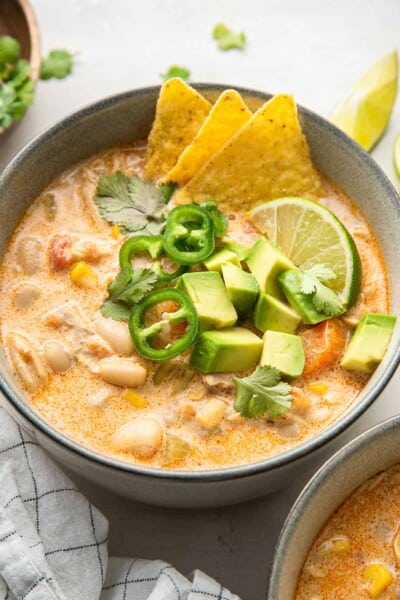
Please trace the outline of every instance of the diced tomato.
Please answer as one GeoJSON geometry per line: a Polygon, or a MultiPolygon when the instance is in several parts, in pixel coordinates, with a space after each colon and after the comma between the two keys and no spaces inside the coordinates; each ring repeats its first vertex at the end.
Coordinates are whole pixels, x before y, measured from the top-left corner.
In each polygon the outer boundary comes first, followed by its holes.
{"type": "Polygon", "coordinates": [[[52,270],[61,270],[72,263],[72,255],[71,251],[72,245],[72,238],[67,235],[55,235],[50,241],[48,250],[49,252],[49,257],[50,265],[52,270]]]}

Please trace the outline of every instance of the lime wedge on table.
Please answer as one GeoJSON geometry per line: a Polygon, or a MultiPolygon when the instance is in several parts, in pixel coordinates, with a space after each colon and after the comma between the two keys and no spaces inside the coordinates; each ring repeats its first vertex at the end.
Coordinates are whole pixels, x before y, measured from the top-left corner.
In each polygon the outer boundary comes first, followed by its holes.
{"type": "Polygon", "coordinates": [[[393,51],[382,58],[367,71],[356,84],[347,97],[336,109],[331,117],[331,121],[361,145],[365,150],[369,151],[382,135],[388,123],[396,96],[398,76],[398,62],[397,51],[393,51]]]}
{"type": "Polygon", "coordinates": [[[336,278],[326,284],[338,293],[342,303],[348,308],[353,305],[359,292],[361,276],[361,268],[359,256],[354,242],[348,231],[332,212],[318,203],[306,199],[289,197],[270,201],[256,207],[250,213],[251,220],[256,227],[273,241],[295,265],[302,269],[308,269],[317,264],[321,264],[329,267],[336,273],[336,278]]]}
{"type": "Polygon", "coordinates": [[[400,134],[398,134],[396,138],[394,143],[393,156],[394,164],[397,175],[400,177],[400,134]]]}

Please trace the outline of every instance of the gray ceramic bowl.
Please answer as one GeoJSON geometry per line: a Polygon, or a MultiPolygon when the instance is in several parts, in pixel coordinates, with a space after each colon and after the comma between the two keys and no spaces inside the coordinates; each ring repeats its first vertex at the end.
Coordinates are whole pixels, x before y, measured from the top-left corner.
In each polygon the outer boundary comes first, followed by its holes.
{"type": "Polygon", "coordinates": [[[293,600],[297,581],[308,552],[319,531],[333,512],[338,508],[347,497],[369,478],[391,466],[400,462],[400,417],[394,417],[366,431],[344,447],[325,463],[306,486],[297,500],[287,518],[275,551],[267,600],[293,600]]]}
{"type": "MultiPolygon", "coordinates": [[[[34,431],[40,443],[60,462],[90,479],[120,494],[146,502],[168,506],[201,507],[232,504],[267,494],[295,478],[298,473],[315,466],[339,434],[364,412],[386,385],[399,361],[400,351],[400,328],[397,328],[385,358],[351,409],[336,422],[316,437],[278,456],[249,465],[210,471],[194,472],[168,471],[127,464],[96,453],[74,442],[43,421],[26,402],[6,364],[4,356],[0,356],[0,386],[15,417],[26,427],[34,431]]],[[[81,110],[57,124],[32,141],[7,167],[0,178],[0,257],[4,252],[8,241],[20,219],[36,196],[65,169],[103,149],[147,136],[153,120],[159,86],[129,92],[103,100],[81,110]]],[[[400,239],[400,209],[396,192],[374,161],[355,143],[324,119],[300,107],[299,115],[310,145],[315,164],[354,199],[372,225],[380,242],[388,267],[392,292],[392,312],[400,314],[400,281],[397,275],[400,258],[400,246],[393,241],[400,239]]],[[[251,109],[257,109],[271,95],[238,88],[251,109]]],[[[196,86],[212,103],[226,86],[201,84],[196,86]]]]}

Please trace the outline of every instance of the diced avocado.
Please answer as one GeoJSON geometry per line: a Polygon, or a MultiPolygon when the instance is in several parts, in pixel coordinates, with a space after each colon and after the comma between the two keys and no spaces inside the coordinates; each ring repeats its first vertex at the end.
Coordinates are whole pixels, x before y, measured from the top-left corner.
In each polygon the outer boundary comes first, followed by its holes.
{"type": "Polygon", "coordinates": [[[258,292],[258,285],[257,281],[253,275],[244,271],[233,264],[228,263],[222,266],[222,273],[225,284],[227,290],[228,296],[234,305],[239,316],[242,318],[246,317],[252,308],[257,298],[258,292]]]}
{"type": "Polygon", "coordinates": [[[242,268],[237,254],[227,249],[223,249],[213,254],[203,262],[204,266],[210,271],[216,271],[221,272],[221,269],[224,264],[230,263],[235,265],[239,268],[242,268]]]}
{"type": "Polygon", "coordinates": [[[375,370],[383,358],[387,348],[396,323],[396,317],[390,315],[369,313],[365,315],[358,324],[341,361],[341,366],[346,369],[364,372],[371,373],[375,370]]]}
{"type": "Polygon", "coordinates": [[[283,299],[283,295],[277,279],[279,274],[290,269],[295,268],[293,264],[271,241],[264,237],[260,237],[255,243],[250,250],[246,261],[250,270],[256,278],[261,290],[280,299],[283,299]]]}
{"type": "Polygon", "coordinates": [[[284,376],[291,378],[297,378],[302,374],[305,362],[305,357],[301,339],[299,336],[276,331],[266,331],[263,337],[264,344],[260,364],[267,365],[277,368],[284,376]]]}
{"type": "Polygon", "coordinates": [[[305,324],[316,324],[329,318],[329,316],[316,310],[312,301],[312,295],[306,295],[300,292],[302,277],[301,271],[297,269],[291,269],[280,274],[278,280],[281,287],[287,300],[294,310],[298,312],[305,324]]]}
{"type": "Polygon", "coordinates": [[[252,320],[255,326],[261,331],[271,330],[289,333],[294,333],[301,321],[299,314],[281,301],[270,295],[265,293],[260,293],[253,313],[252,320]]]}
{"type": "Polygon", "coordinates": [[[226,288],[220,274],[214,271],[200,272],[186,273],[179,278],[177,287],[186,293],[192,301],[198,314],[200,323],[200,331],[229,327],[235,324],[237,320],[237,313],[232,303],[229,299],[226,288]]]}
{"type": "Polygon", "coordinates": [[[259,361],[263,346],[263,342],[257,335],[245,328],[236,327],[217,331],[207,331],[201,334],[198,339],[193,350],[190,360],[191,365],[203,373],[231,372],[240,371],[245,371],[254,368],[259,361]]]}
{"type": "Polygon", "coordinates": [[[240,261],[245,261],[249,252],[250,248],[237,243],[231,240],[228,240],[224,242],[222,247],[230,251],[235,253],[238,257],[240,261]]]}

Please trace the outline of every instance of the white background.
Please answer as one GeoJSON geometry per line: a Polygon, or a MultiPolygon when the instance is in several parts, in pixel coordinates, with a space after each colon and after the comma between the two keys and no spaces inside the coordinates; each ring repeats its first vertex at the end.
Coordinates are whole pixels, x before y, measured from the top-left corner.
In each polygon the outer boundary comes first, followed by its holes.
{"type": "MultiPolygon", "coordinates": [[[[73,75],[64,81],[53,80],[38,83],[35,103],[20,125],[0,138],[0,169],[4,166],[27,141],[59,119],[90,102],[127,89],[160,83],[160,75],[172,64],[186,65],[192,72],[192,81],[215,82],[248,86],[266,91],[294,93],[297,102],[327,117],[362,73],[381,56],[399,45],[400,17],[400,0],[241,0],[40,0],[31,0],[41,28],[43,53],[53,48],[66,48],[77,53],[73,75]],[[212,26],[221,21],[247,34],[248,44],[245,51],[220,52],[211,37],[212,26]]],[[[245,505],[208,511],[169,510],[145,506],[119,498],[75,478],[90,498],[111,520],[110,552],[115,554],[168,560],[185,573],[200,567],[246,600],[258,600],[265,596],[270,559],[278,533],[290,506],[306,480],[302,479],[286,490],[245,505]]],[[[399,412],[400,398],[400,378],[396,375],[373,407],[338,440],[338,446],[371,425],[399,412]]],[[[398,186],[392,163],[392,147],[395,136],[400,130],[400,114],[397,102],[388,130],[373,155],[392,180],[398,186]]]]}

